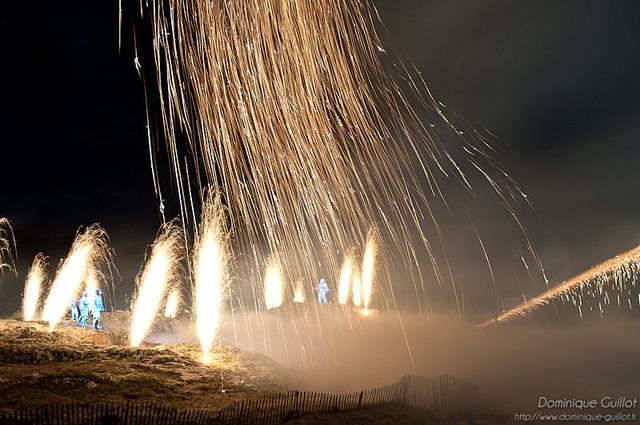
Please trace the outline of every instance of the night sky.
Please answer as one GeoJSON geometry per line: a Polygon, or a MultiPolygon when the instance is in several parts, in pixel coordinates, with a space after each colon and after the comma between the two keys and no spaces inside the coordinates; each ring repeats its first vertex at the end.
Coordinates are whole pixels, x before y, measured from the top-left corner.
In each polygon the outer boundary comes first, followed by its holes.
{"type": "MultiPolygon", "coordinates": [[[[637,191],[640,123],[640,84],[637,77],[640,64],[640,3],[634,0],[610,2],[603,1],[423,0],[377,0],[377,5],[397,48],[412,59],[437,97],[508,143],[502,162],[530,197],[540,219],[527,222],[553,284],[594,264],[640,243],[640,197],[637,191]]],[[[131,283],[160,223],[149,165],[143,87],[134,69],[130,28],[124,27],[123,51],[118,53],[118,5],[116,0],[90,2],[73,0],[62,2],[4,2],[0,8],[1,75],[2,82],[0,215],[12,219],[18,242],[20,278],[17,283],[7,278],[0,290],[0,306],[5,312],[17,309],[16,291],[35,253],[43,250],[55,263],[64,256],[79,226],[99,222],[108,230],[117,254],[117,265],[122,278],[120,296],[131,292],[131,283]]],[[[507,245],[498,217],[477,217],[490,241],[507,245]]],[[[498,264],[514,260],[507,256],[495,260],[498,264]]],[[[177,206],[168,203],[170,216],[177,206]]],[[[518,302],[515,290],[510,303],[518,302]]]]}

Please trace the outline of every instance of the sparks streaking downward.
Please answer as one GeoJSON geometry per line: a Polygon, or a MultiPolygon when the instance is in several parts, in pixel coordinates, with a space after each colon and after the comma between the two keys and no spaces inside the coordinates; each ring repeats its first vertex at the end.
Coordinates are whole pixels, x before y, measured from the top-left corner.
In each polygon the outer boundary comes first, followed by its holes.
{"type": "Polygon", "coordinates": [[[640,272],[640,246],[621,254],[594,267],[548,290],[540,295],[518,305],[510,310],[498,315],[495,319],[488,320],[479,325],[479,327],[484,327],[513,320],[519,318],[524,317],[554,300],[574,291],[593,285],[603,287],[608,284],[626,279],[635,281],[640,272]]]}
{"type": "Polygon", "coordinates": [[[46,270],[47,264],[45,256],[41,253],[38,253],[34,259],[31,268],[29,269],[25,283],[25,287],[23,297],[23,319],[26,321],[31,321],[35,319],[43,284],[46,277],[46,270]]]}
{"type": "Polygon", "coordinates": [[[194,300],[197,335],[200,343],[203,363],[209,363],[211,350],[219,329],[223,303],[224,295],[228,290],[228,264],[230,253],[228,249],[228,236],[225,218],[225,213],[220,198],[217,194],[209,193],[203,206],[200,226],[194,250],[195,257],[194,262],[194,300]]]}

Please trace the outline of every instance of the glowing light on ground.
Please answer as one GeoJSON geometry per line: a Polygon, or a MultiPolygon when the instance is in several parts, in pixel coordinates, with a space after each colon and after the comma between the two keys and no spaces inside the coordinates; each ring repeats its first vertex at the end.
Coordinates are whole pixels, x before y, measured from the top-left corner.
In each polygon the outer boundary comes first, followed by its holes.
{"type": "Polygon", "coordinates": [[[353,278],[353,274],[354,268],[353,259],[350,255],[346,255],[342,265],[339,279],[338,292],[338,300],[339,304],[347,304],[351,288],[353,278]]]}
{"type": "Polygon", "coordinates": [[[43,254],[39,252],[34,259],[31,267],[28,272],[25,283],[25,287],[23,295],[23,306],[22,304],[23,318],[26,321],[31,321],[35,320],[38,306],[40,299],[43,284],[46,277],[46,260],[43,254]]]}
{"type": "Polygon", "coordinates": [[[184,246],[183,242],[182,231],[178,226],[172,223],[167,223],[160,230],[160,234],[154,242],[151,248],[151,253],[142,271],[137,280],[137,292],[132,305],[132,316],[130,328],[130,344],[135,347],[139,346],[147,335],[156,317],[161,310],[168,290],[180,280],[180,263],[184,246]]]}
{"type": "Polygon", "coordinates": [[[68,255],[60,267],[53,282],[43,309],[42,319],[49,322],[49,331],[52,331],[62,318],[67,314],[71,301],[75,299],[80,291],[82,284],[92,272],[96,276],[103,276],[102,271],[106,269],[111,270],[113,253],[108,244],[108,236],[105,230],[96,225],[92,225],[76,236],[68,255]]]}
{"type": "Polygon", "coordinates": [[[227,268],[230,254],[228,250],[227,235],[225,224],[225,213],[219,197],[210,195],[202,209],[202,215],[198,237],[194,251],[195,255],[194,267],[195,271],[195,280],[194,297],[197,333],[201,348],[203,363],[209,363],[211,349],[219,330],[224,295],[228,285],[228,273],[227,268]]]}
{"type": "Polygon", "coordinates": [[[493,319],[484,322],[478,327],[484,327],[509,321],[526,316],[555,300],[576,291],[595,285],[601,288],[613,282],[619,283],[623,280],[636,280],[640,272],[640,246],[606,261],[546,291],[540,295],[520,304],[508,311],[504,312],[493,319]]]}
{"type": "Polygon", "coordinates": [[[306,299],[305,300],[305,295],[303,285],[301,281],[297,283],[294,294],[294,299],[292,300],[296,303],[304,303],[306,299]]]}
{"type": "Polygon", "coordinates": [[[375,230],[376,229],[371,229],[368,235],[363,258],[362,269],[362,303],[366,312],[368,310],[371,302],[374,290],[374,282],[376,263],[378,252],[378,243],[379,239],[375,230]]]}
{"type": "Polygon", "coordinates": [[[264,279],[264,290],[266,309],[272,309],[281,306],[283,302],[283,281],[280,264],[278,260],[272,258],[268,264],[264,279]]]}
{"type": "Polygon", "coordinates": [[[176,318],[181,298],[179,289],[175,288],[169,294],[166,304],[164,316],[168,318],[176,318]]]}

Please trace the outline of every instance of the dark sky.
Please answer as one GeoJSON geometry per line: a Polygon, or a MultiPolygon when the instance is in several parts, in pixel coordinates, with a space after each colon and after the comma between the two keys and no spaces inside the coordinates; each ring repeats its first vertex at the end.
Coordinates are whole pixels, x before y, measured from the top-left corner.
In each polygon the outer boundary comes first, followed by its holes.
{"type": "MultiPolygon", "coordinates": [[[[639,197],[637,193],[640,121],[640,85],[637,77],[640,64],[640,3],[634,0],[610,2],[603,1],[425,0],[380,0],[376,2],[395,44],[413,60],[438,98],[465,114],[508,143],[502,162],[527,192],[541,219],[529,224],[552,283],[563,279],[640,242],[639,197]]],[[[129,30],[125,28],[123,53],[118,54],[117,0],[91,2],[72,0],[63,2],[4,2],[0,9],[0,78],[2,82],[0,215],[11,218],[17,233],[22,278],[34,254],[43,249],[55,263],[63,256],[79,226],[99,222],[109,231],[116,251],[124,288],[128,287],[159,224],[148,159],[142,85],[134,71],[129,30]]],[[[498,218],[477,217],[494,243],[505,243],[498,218]]],[[[5,310],[14,308],[7,291],[18,286],[6,283],[0,304],[5,310]]],[[[517,302],[517,290],[509,300],[517,302]]]]}

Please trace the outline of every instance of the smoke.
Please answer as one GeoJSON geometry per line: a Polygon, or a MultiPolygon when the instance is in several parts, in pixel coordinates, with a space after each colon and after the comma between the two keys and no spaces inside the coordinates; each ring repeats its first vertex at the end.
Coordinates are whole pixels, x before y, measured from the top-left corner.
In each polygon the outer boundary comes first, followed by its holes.
{"type": "MultiPolygon", "coordinates": [[[[562,398],[599,398],[606,396],[635,394],[639,377],[636,354],[640,351],[640,341],[634,337],[640,329],[640,321],[620,318],[594,321],[584,321],[570,325],[556,323],[540,325],[525,322],[497,328],[479,329],[474,324],[462,322],[455,317],[438,316],[428,322],[415,316],[378,316],[372,317],[338,315],[334,312],[322,314],[319,321],[305,321],[304,315],[290,321],[275,317],[264,325],[262,338],[270,343],[265,348],[256,343],[254,348],[299,371],[300,382],[294,383],[299,389],[335,393],[350,392],[394,382],[405,374],[433,376],[446,372],[479,386],[475,403],[464,407],[513,413],[514,409],[535,408],[539,396],[562,398]],[[291,336],[303,330],[307,338],[296,339],[291,336]]],[[[249,350],[249,341],[240,331],[240,345],[249,350]]]]}

